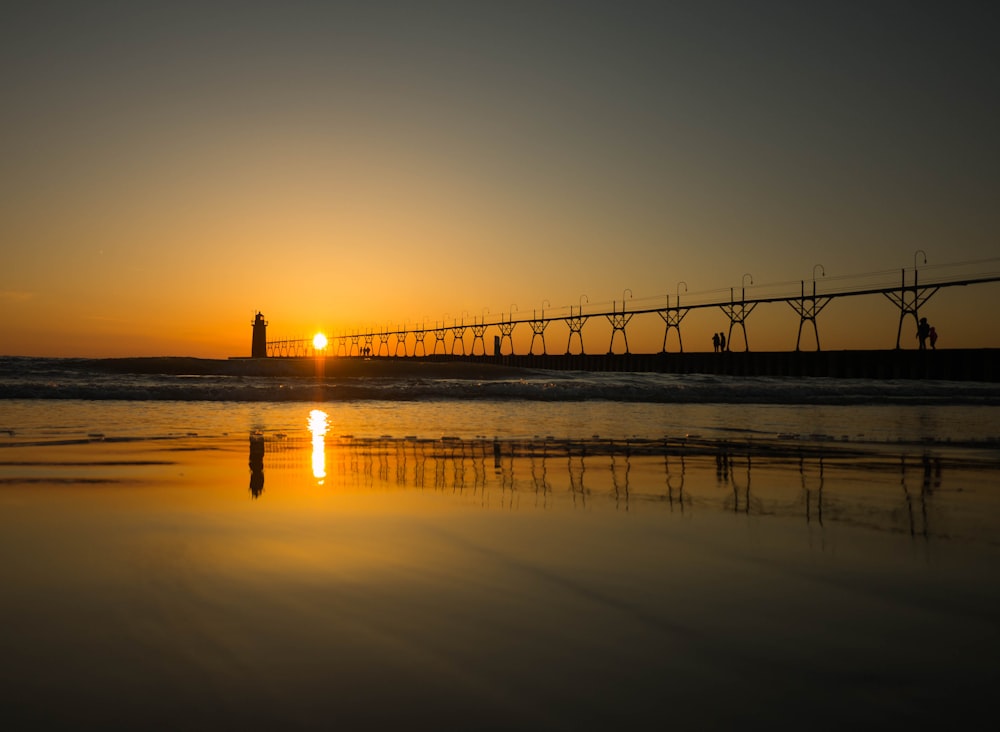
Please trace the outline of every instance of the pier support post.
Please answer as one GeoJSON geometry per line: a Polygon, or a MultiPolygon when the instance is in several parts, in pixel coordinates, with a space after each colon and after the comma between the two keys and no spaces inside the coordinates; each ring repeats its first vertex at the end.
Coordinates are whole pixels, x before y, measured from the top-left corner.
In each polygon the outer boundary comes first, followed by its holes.
{"type": "Polygon", "coordinates": [[[394,351],[392,355],[398,357],[400,348],[402,347],[404,357],[407,356],[406,345],[407,332],[403,331],[399,331],[394,334],[396,342],[394,351]]]}
{"type": "Polygon", "coordinates": [[[719,306],[726,313],[729,318],[730,322],[726,340],[726,350],[733,350],[730,348],[732,341],[732,333],[734,326],[739,325],[743,332],[745,347],[745,351],[749,352],[748,340],[745,322],[758,303],[756,302],[746,303],[745,298],[745,288],[740,302],[734,301],[734,291],[731,287],[731,302],[719,306]]]}
{"type": "Polygon", "coordinates": [[[535,311],[533,311],[533,316],[529,323],[532,330],[532,336],[528,351],[529,355],[533,354],[533,348],[536,337],[541,337],[543,351],[541,355],[546,355],[546,346],[544,332],[550,322],[544,319],[544,308],[540,319],[535,317],[535,311]]]}
{"type": "Polygon", "coordinates": [[[799,314],[800,320],[796,342],[795,351],[799,352],[803,326],[807,321],[812,323],[816,342],[816,350],[821,351],[816,317],[825,307],[831,301],[831,297],[816,297],[816,284],[814,279],[812,297],[806,297],[804,291],[804,281],[801,281],[801,296],[799,300],[787,300],[788,304],[799,314]]]}
{"type": "Polygon", "coordinates": [[[582,328],[590,316],[582,316],[582,305],[580,305],[576,316],[573,315],[573,306],[570,306],[570,315],[566,320],[569,330],[569,335],[567,344],[566,355],[571,355],[571,350],[572,335],[577,334],[581,348],[580,355],[585,355],[585,351],[582,336],[582,328]]]}
{"type": "Polygon", "coordinates": [[[441,347],[443,353],[447,354],[447,349],[445,343],[445,341],[447,330],[442,322],[441,327],[436,327],[433,332],[435,337],[435,342],[432,354],[436,354],[439,344],[441,347]]]}
{"type": "Polygon", "coordinates": [[[919,325],[919,308],[929,300],[938,290],[938,286],[922,288],[918,286],[918,270],[914,266],[914,283],[912,287],[906,287],[905,268],[902,269],[902,277],[901,286],[899,291],[882,292],[885,296],[899,308],[900,315],[895,348],[900,349],[901,330],[906,314],[912,314],[915,324],[919,325]]]}
{"type": "Polygon", "coordinates": [[[678,334],[679,352],[683,353],[683,346],[680,328],[680,323],[686,315],[690,308],[680,308],[678,294],[678,305],[672,308],[669,305],[669,294],[667,297],[667,309],[655,311],[665,323],[665,330],[661,353],[667,353],[667,341],[669,333],[672,328],[676,328],[678,334]]]}
{"type": "Polygon", "coordinates": [[[451,329],[453,336],[451,354],[455,356],[455,349],[457,344],[461,344],[461,355],[466,355],[465,349],[464,336],[467,329],[463,322],[460,324],[454,324],[451,329]]]}
{"type": "Polygon", "coordinates": [[[426,356],[426,349],[424,341],[427,332],[422,325],[420,330],[414,331],[414,335],[415,341],[413,349],[413,356],[417,356],[417,346],[421,349],[422,355],[426,356]]]}
{"type": "Polygon", "coordinates": [[[615,336],[618,332],[622,333],[625,344],[625,356],[630,354],[626,329],[627,325],[635,313],[626,313],[624,297],[623,299],[623,308],[620,314],[615,309],[617,303],[613,301],[612,314],[605,314],[612,327],[612,332],[609,347],[608,355],[613,355],[613,347],[615,336]]]}
{"type": "Polygon", "coordinates": [[[512,339],[512,332],[517,323],[510,320],[506,322],[501,321],[498,325],[501,335],[499,345],[499,350],[502,351],[503,343],[505,339],[510,345],[511,350],[510,355],[514,355],[514,349],[512,339]]]}
{"type": "Polygon", "coordinates": [[[470,352],[472,355],[476,355],[476,347],[477,341],[482,347],[482,355],[486,355],[486,351],[484,337],[485,332],[488,327],[485,323],[483,318],[483,321],[476,325],[475,321],[471,327],[474,337],[470,352]]]}

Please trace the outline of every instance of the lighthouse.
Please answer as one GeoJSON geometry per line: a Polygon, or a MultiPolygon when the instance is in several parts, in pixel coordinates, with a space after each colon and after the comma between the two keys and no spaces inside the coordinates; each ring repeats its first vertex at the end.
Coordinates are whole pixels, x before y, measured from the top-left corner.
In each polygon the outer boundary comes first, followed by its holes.
{"type": "Polygon", "coordinates": [[[252,323],[253,328],[252,347],[251,358],[267,358],[267,352],[266,329],[267,322],[259,311],[255,314],[255,319],[252,323]]]}

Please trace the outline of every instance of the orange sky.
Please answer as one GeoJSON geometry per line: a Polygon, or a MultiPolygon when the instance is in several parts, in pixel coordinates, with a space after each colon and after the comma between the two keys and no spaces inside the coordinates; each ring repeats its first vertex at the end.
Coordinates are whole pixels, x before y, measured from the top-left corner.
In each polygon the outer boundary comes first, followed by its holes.
{"type": "MultiPolygon", "coordinates": [[[[995,15],[984,5],[921,6],[910,3],[797,9],[794,4],[462,3],[202,4],[179,2],[159,9],[97,4],[28,6],[11,13],[0,30],[5,118],[0,131],[1,355],[246,355],[254,310],[266,313],[272,338],[504,316],[580,304],[596,313],[629,290],[637,308],[659,305],[685,287],[693,300],[708,301],[751,276],[757,290],[809,281],[820,264],[828,280],[921,267],[922,275],[998,272],[1000,147],[994,128],[1000,104],[995,15]]],[[[1000,327],[990,315],[1000,292],[995,284],[941,290],[924,309],[949,347],[1000,347],[1000,327]]],[[[823,348],[894,346],[898,311],[882,296],[833,301],[819,318],[823,348]]],[[[760,306],[747,321],[753,350],[792,349],[799,320],[787,304],[760,306]]],[[[709,348],[711,332],[729,328],[723,312],[693,310],[682,323],[686,351],[709,348]]],[[[632,351],[659,351],[664,324],[653,314],[629,325],[632,351]]],[[[596,319],[584,329],[588,352],[606,351],[610,329],[596,319]]],[[[565,351],[566,326],[555,322],[546,333],[550,352],[565,351]]],[[[522,350],[531,336],[526,325],[517,331],[522,350]]]]}

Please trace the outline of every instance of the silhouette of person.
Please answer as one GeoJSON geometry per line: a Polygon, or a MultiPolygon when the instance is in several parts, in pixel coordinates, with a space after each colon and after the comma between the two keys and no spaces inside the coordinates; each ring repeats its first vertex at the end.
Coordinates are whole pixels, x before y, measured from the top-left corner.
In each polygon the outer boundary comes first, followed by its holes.
{"type": "Polygon", "coordinates": [[[918,338],[919,346],[919,350],[926,350],[926,342],[929,336],[930,327],[925,317],[919,319],[916,337],[918,338]]]}
{"type": "Polygon", "coordinates": [[[720,348],[720,333],[713,333],[712,341],[713,343],[713,348],[714,352],[719,352],[720,348]]]}
{"type": "Polygon", "coordinates": [[[725,352],[726,350],[726,338],[724,333],[720,332],[719,334],[720,346],[720,351],[725,352]]]}
{"type": "Polygon", "coordinates": [[[251,473],[249,490],[254,499],[258,498],[264,489],[264,476],[263,463],[265,451],[265,445],[263,435],[256,433],[251,433],[250,437],[249,452],[249,466],[251,473]]]}
{"type": "Polygon", "coordinates": [[[928,332],[930,344],[932,350],[936,350],[936,344],[938,336],[935,326],[931,326],[928,332]]]}

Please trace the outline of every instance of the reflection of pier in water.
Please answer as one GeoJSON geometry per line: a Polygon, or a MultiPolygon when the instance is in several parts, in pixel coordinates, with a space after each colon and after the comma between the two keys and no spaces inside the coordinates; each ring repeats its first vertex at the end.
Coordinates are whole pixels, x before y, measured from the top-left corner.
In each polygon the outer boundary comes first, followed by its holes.
{"type": "Polygon", "coordinates": [[[740,514],[752,518],[770,517],[797,518],[819,531],[833,524],[933,538],[957,537],[964,532],[964,521],[975,514],[956,501],[968,481],[988,483],[988,471],[1000,467],[995,449],[978,462],[941,456],[931,445],[863,445],[786,440],[703,440],[695,438],[650,440],[556,439],[365,438],[343,435],[325,441],[285,435],[250,436],[251,493],[257,498],[263,488],[263,466],[270,470],[272,484],[302,479],[308,469],[316,483],[328,489],[431,490],[467,497],[486,507],[509,510],[554,508],[561,504],[585,510],[604,505],[622,511],[658,509],[689,516],[701,511],[740,514]],[[944,501],[938,501],[946,472],[955,483],[944,501]],[[316,464],[327,466],[322,476],[315,474],[316,464]]]}

